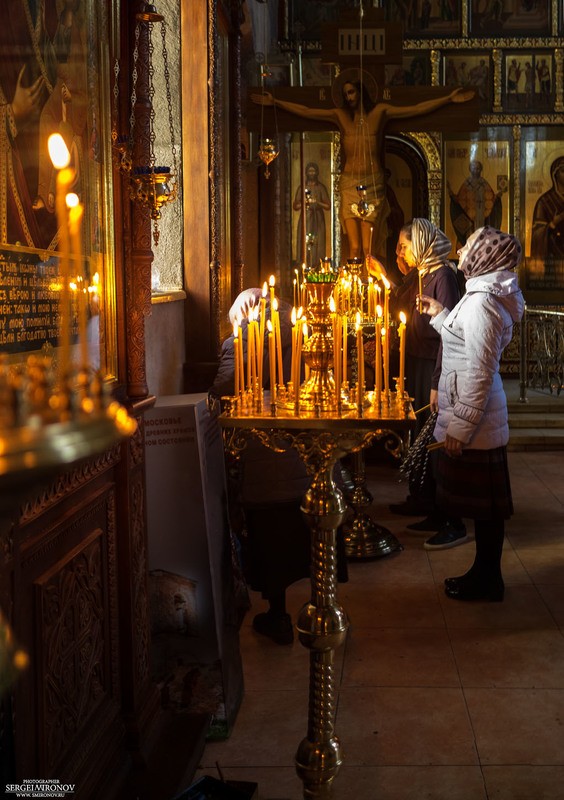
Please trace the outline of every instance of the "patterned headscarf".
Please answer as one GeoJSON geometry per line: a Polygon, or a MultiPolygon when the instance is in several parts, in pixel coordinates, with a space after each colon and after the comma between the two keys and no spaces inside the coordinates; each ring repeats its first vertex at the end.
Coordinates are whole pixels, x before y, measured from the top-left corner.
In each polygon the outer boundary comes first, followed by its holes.
{"type": "Polygon", "coordinates": [[[504,270],[514,270],[520,262],[522,255],[522,246],[515,236],[495,229],[489,226],[485,226],[476,230],[468,239],[465,245],[460,252],[459,268],[466,277],[470,278],[489,273],[504,270]]]}
{"type": "Polygon", "coordinates": [[[411,248],[418,269],[425,269],[429,270],[447,263],[447,258],[452,246],[450,241],[443,232],[427,219],[421,218],[414,218],[411,225],[411,248]]]}

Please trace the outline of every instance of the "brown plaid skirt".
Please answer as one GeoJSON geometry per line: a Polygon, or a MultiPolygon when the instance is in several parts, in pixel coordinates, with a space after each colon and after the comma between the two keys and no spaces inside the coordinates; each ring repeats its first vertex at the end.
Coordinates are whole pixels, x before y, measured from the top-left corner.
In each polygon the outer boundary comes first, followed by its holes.
{"type": "Polygon", "coordinates": [[[513,512],[513,508],[506,446],[488,450],[467,449],[463,451],[461,457],[450,457],[443,451],[439,450],[436,466],[437,504],[440,509],[449,515],[482,520],[509,519],[513,512]]]}

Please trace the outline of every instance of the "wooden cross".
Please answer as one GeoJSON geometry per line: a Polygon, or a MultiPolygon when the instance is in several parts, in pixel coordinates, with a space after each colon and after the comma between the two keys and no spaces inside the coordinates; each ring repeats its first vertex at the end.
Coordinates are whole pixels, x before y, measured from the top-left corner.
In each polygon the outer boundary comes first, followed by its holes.
{"type": "MultiPolygon", "coordinates": [[[[323,28],[321,59],[324,63],[338,64],[341,69],[352,67],[359,68],[361,56],[363,69],[375,79],[378,89],[374,100],[400,106],[411,106],[423,101],[448,96],[453,87],[405,86],[384,87],[384,68],[386,64],[397,64],[402,62],[402,35],[401,24],[384,22],[383,9],[371,9],[364,14],[361,33],[358,12],[342,14],[338,25],[328,25],[323,28]]],[[[463,104],[450,104],[425,115],[401,120],[390,120],[386,125],[385,133],[412,131],[468,132],[478,130],[480,115],[485,111],[483,102],[477,96],[463,104]]],[[[304,119],[278,108],[275,114],[271,107],[263,108],[250,100],[250,95],[258,93],[256,88],[249,91],[249,101],[247,105],[247,129],[272,135],[277,131],[316,131],[337,130],[336,126],[326,122],[304,119]]],[[[330,86],[306,87],[275,87],[268,89],[277,99],[298,103],[313,108],[330,108],[335,106],[330,86]]]]}

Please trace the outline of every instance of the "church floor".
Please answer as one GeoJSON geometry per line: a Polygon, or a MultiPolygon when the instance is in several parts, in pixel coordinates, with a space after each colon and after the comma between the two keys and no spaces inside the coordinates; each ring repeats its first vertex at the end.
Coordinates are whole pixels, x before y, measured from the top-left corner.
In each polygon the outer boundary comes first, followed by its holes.
{"type": "MultiPolygon", "coordinates": [[[[398,537],[405,550],[374,561],[350,563],[349,583],[339,585],[339,599],[351,619],[346,645],[337,652],[338,701],[335,730],[341,740],[344,763],[334,783],[334,800],[560,800],[564,795],[564,460],[562,452],[511,452],[509,458],[516,515],[508,523],[503,563],[506,591],[504,603],[462,603],[447,599],[442,590],[443,577],[463,573],[473,559],[473,541],[446,551],[428,552],[422,547],[426,534],[409,534],[404,526],[414,519],[389,514],[388,503],[401,501],[407,492],[396,468],[376,463],[367,465],[368,487],[375,498],[370,514],[398,537]]],[[[241,640],[246,694],[229,740],[207,743],[196,778],[204,773],[218,777],[217,762],[225,779],[258,782],[260,800],[301,800],[303,790],[293,768],[293,755],[307,728],[309,653],[297,642],[284,648],[258,635],[250,628],[253,615],[265,607],[259,595],[251,593],[252,607],[242,623],[241,640]]],[[[300,581],[288,590],[289,607],[294,623],[300,606],[309,599],[308,581],[300,581]]]]}

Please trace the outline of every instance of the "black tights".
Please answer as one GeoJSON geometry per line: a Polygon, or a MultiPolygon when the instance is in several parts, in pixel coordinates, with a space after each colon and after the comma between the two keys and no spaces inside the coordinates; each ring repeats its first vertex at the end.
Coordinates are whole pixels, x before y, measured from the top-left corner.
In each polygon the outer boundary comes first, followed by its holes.
{"type": "Polygon", "coordinates": [[[267,598],[269,605],[269,612],[274,616],[283,616],[286,612],[286,595],[284,589],[276,593],[270,594],[267,598]]]}
{"type": "Polygon", "coordinates": [[[474,520],[476,553],[474,563],[466,576],[485,581],[498,581],[502,578],[501,571],[501,561],[504,538],[504,519],[494,519],[492,520],[474,520]]]}

